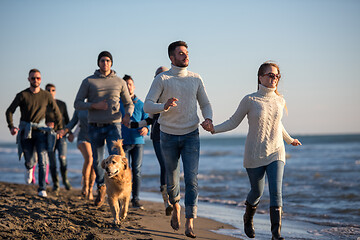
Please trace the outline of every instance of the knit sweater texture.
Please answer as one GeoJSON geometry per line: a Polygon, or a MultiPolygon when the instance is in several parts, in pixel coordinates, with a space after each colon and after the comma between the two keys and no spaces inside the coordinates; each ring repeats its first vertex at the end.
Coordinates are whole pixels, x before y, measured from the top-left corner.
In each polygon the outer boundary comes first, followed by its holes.
{"type": "Polygon", "coordinates": [[[248,95],[243,98],[234,114],[226,121],[214,127],[215,133],[230,131],[238,126],[246,115],[248,119],[249,129],[245,145],[244,161],[243,164],[245,168],[255,168],[267,165],[274,161],[279,160],[285,162],[285,150],[284,141],[290,145],[294,140],[286,131],[281,121],[285,104],[284,98],[275,93],[275,88],[267,88],[259,84],[259,90],[256,92],[248,95]]]}
{"type": "Polygon", "coordinates": [[[212,119],[212,108],[207,95],[203,82],[200,75],[189,71],[184,67],[179,67],[172,65],[171,69],[156,76],[145,99],[144,106],[144,111],[151,114],[161,113],[158,121],[160,125],[160,130],[168,134],[177,135],[183,135],[191,132],[197,129],[199,124],[200,120],[197,114],[197,102],[199,104],[202,115],[205,120],[207,118],[212,119]],[[164,111],[164,106],[168,99],[172,98],[173,97],[178,99],[176,106],[164,111]]]}
{"type": "Polygon", "coordinates": [[[119,78],[113,70],[111,72],[107,77],[98,70],[96,70],[94,75],[90,76],[83,80],[75,99],[74,106],[76,110],[88,110],[88,123],[104,123],[102,124],[110,123],[121,122],[122,115],[120,109],[120,98],[125,108],[125,113],[132,115],[134,108],[126,83],[123,79],[119,78]],[[104,100],[105,99],[108,105],[108,109],[104,110],[92,109],[90,105],[104,100]]]}

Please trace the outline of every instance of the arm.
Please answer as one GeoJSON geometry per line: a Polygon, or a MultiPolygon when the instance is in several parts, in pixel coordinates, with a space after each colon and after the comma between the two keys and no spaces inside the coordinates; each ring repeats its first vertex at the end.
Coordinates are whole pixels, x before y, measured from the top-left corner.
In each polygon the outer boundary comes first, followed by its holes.
{"type": "Polygon", "coordinates": [[[282,133],[284,141],[288,144],[291,144],[294,140],[288,133],[284,127],[282,123],[281,122],[282,133]]]}
{"type": "Polygon", "coordinates": [[[17,134],[18,130],[18,128],[13,125],[13,115],[20,103],[20,98],[19,94],[17,94],[13,101],[10,105],[6,111],[6,120],[8,124],[8,127],[12,135],[13,135],[17,134]]]}
{"type": "MultiPolygon", "coordinates": [[[[145,136],[149,134],[149,124],[145,125],[147,126],[143,126],[140,130],[139,128],[139,132],[141,136],[145,136]]],[[[150,119],[148,114],[144,112],[143,107],[142,108],[142,116],[141,118],[143,122],[145,120],[146,122],[146,119],[150,119]]]]}
{"type": "Polygon", "coordinates": [[[250,100],[246,97],[244,98],[243,98],[234,114],[227,120],[224,122],[220,124],[215,126],[213,131],[211,132],[213,133],[217,133],[229,131],[235,129],[241,122],[249,111],[249,106],[248,101],[250,100]]]}
{"type": "Polygon", "coordinates": [[[91,105],[94,103],[89,102],[85,102],[85,98],[86,100],[88,97],[89,84],[87,79],[83,80],[81,85],[76,96],[74,103],[74,108],[77,110],[87,110],[91,109],[91,105]]]}
{"type": "MultiPolygon", "coordinates": [[[[168,99],[167,105],[164,103],[159,103],[157,102],[163,91],[164,90],[162,82],[160,76],[157,76],[154,80],[145,99],[144,106],[144,111],[148,113],[154,114],[162,112],[166,109],[167,110],[175,104],[177,104],[173,101],[169,101],[168,99]]],[[[171,99],[174,100],[176,99],[171,99]]]]}
{"type": "Polygon", "coordinates": [[[290,145],[297,146],[302,145],[300,141],[297,139],[293,139],[287,132],[282,123],[281,123],[283,138],[287,144],[292,144],[290,145]]]}
{"type": "Polygon", "coordinates": [[[212,106],[211,105],[209,100],[205,89],[204,84],[201,78],[200,77],[201,82],[199,88],[197,92],[197,99],[199,103],[200,109],[205,120],[206,119],[212,120],[213,116],[212,106]]]}
{"type": "Polygon", "coordinates": [[[62,117],[63,117],[59,108],[57,104],[56,103],[55,99],[52,98],[51,95],[47,95],[49,96],[48,101],[48,106],[50,106],[51,111],[53,111],[55,115],[55,123],[57,127],[58,125],[58,130],[61,130],[63,127],[62,117]]]}

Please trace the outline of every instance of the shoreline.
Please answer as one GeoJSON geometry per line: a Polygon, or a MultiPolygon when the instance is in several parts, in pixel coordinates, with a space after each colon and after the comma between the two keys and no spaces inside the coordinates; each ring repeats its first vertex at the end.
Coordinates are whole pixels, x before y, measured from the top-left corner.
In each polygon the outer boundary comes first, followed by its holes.
{"type": "MultiPolygon", "coordinates": [[[[129,215],[120,226],[113,225],[111,213],[107,201],[102,207],[98,208],[93,205],[93,201],[82,199],[80,189],[74,189],[67,191],[62,187],[57,197],[48,187],[48,197],[44,198],[37,196],[37,186],[4,182],[0,182],[0,210],[3,214],[0,218],[0,238],[5,239],[160,239],[190,239],[184,235],[184,224],[185,222],[183,208],[181,215],[181,226],[179,231],[174,231],[170,226],[170,216],[165,216],[164,208],[162,203],[150,201],[141,201],[145,210],[129,208],[129,215]]],[[[230,236],[217,233],[216,231],[223,229],[235,229],[233,226],[210,219],[199,217],[195,221],[195,233],[198,239],[230,239],[241,239],[230,236]]]]}

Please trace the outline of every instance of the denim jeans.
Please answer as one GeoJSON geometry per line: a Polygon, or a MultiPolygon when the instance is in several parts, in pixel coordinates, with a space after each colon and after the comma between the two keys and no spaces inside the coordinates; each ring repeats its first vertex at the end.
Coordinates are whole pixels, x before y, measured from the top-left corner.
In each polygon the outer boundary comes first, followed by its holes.
{"type": "Polygon", "coordinates": [[[198,180],[197,178],[198,172],[200,144],[199,137],[199,133],[198,129],[190,133],[183,135],[173,135],[162,132],[160,134],[161,147],[163,155],[165,161],[167,181],[167,190],[169,195],[169,199],[172,204],[180,201],[180,168],[179,159],[181,155],[183,164],[185,187],[185,218],[196,218],[197,214],[198,188],[198,180]]]}
{"type": "Polygon", "coordinates": [[[109,155],[118,154],[117,149],[112,149],[113,145],[112,142],[121,139],[121,122],[111,124],[101,127],[94,126],[89,123],[89,138],[90,138],[93,155],[93,167],[95,171],[96,175],[96,182],[98,187],[104,185],[104,176],[105,172],[103,168],[101,167],[101,163],[104,158],[105,144],[106,139],[106,144],[108,149],[109,155]]]}
{"type": "Polygon", "coordinates": [[[273,162],[268,165],[255,168],[246,168],[248,175],[250,181],[251,189],[247,197],[247,202],[252,205],[256,205],[259,201],[263,193],[265,184],[265,172],[269,180],[268,181],[270,198],[270,207],[282,207],[282,183],[284,168],[284,162],[279,160],[273,162]]]}
{"type": "Polygon", "coordinates": [[[123,148],[128,159],[131,167],[132,173],[132,201],[138,201],[139,199],[139,194],[141,183],[141,169],[143,157],[143,153],[144,145],[142,144],[126,144],[128,145],[123,145],[123,148]]]}
{"type": "Polygon", "coordinates": [[[166,173],[165,164],[161,149],[160,142],[161,141],[153,140],[153,147],[158,161],[160,166],[160,182],[161,186],[167,185],[166,184],[166,173]]]}
{"type": "Polygon", "coordinates": [[[28,139],[21,138],[21,142],[24,154],[25,162],[25,166],[27,170],[31,170],[36,163],[36,159],[34,153],[34,149],[37,153],[38,159],[39,181],[38,191],[46,190],[45,173],[46,175],[46,165],[48,160],[47,147],[47,138],[45,133],[41,131],[37,130],[32,130],[32,138],[28,139]]]}
{"type": "Polygon", "coordinates": [[[58,157],[60,164],[60,168],[61,172],[63,172],[67,170],[67,161],[66,157],[67,153],[67,146],[66,137],[62,137],[64,138],[57,139],[56,142],[54,151],[50,151],[48,152],[50,164],[50,169],[51,171],[56,173],[57,169],[56,158],[56,153],[54,152],[58,151],[58,157]]]}

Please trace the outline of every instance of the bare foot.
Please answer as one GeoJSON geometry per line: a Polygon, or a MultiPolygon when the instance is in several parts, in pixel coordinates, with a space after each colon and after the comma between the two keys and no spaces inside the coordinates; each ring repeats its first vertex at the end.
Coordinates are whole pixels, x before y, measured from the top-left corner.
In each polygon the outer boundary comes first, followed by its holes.
{"type": "Polygon", "coordinates": [[[192,238],[196,238],[196,235],[194,234],[193,227],[193,218],[188,218],[186,219],[185,230],[185,235],[188,237],[192,238]]]}
{"type": "Polygon", "coordinates": [[[171,226],[175,231],[179,230],[180,226],[180,213],[181,207],[179,203],[175,203],[173,206],[174,210],[172,214],[171,221],[171,226]]]}

